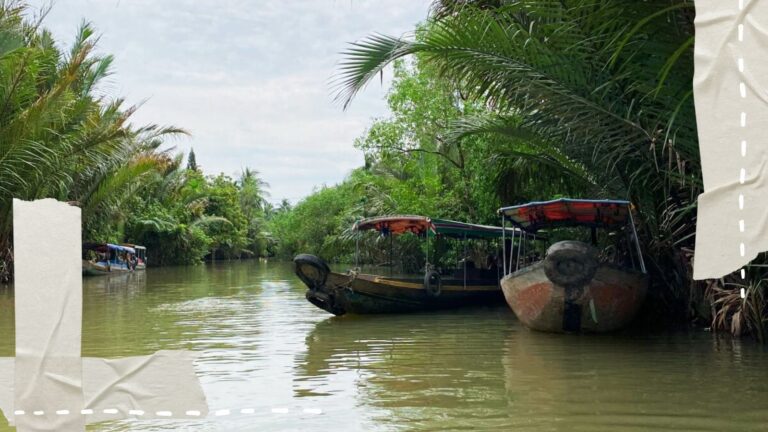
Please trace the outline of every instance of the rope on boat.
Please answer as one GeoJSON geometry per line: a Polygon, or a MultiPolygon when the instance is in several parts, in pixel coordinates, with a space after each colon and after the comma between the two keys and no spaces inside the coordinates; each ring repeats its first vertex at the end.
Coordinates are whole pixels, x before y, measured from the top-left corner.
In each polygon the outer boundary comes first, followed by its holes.
{"type": "Polygon", "coordinates": [[[352,288],[352,284],[355,280],[359,274],[359,268],[356,268],[348,270],[347,275],[351,277],[350,278],[348,282],[339,288],[345,289],[351,292],[355,292],[352,288]]]}

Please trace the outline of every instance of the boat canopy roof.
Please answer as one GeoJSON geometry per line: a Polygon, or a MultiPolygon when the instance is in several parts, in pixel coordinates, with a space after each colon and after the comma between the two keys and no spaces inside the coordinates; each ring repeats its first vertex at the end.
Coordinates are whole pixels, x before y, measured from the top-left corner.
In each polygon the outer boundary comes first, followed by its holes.
{"type": "Polygon", "coordinates": [[[432,235],[459,238],[501,238],[503,234],[503,227],[480,225],[440,219],[433,219],[424,216],[398,215],[369,218],[356,222],[353,228],[358,231],[374,230],[386,235],[391,234],[397,235],[407,233],[412,233],[418,235],[424,235],[428,232],[432,235]]]}
{"type": "Polygon", "coordinates": [[[146,248],[146,247],[138,245],[127,243],[123,243],[121,246],[133,248],[137,250],[145,250],[146,248]]]}
{"type": "Polygon", "coordinates": [[[108,250],[115,250],[121,252],[127,252],[133,254],[137,253],[133,247],[112,244],[106,243],[84,243],[82,248],[89,250],[94,250],[102,252],[106,252],[108,250]]]}
{"type": "Polygon", "coordinates": [[[549,201],[537,202],[501,208],[499,212],[516,226],[528,232],[535,232],[543,228],[565,227],[572,226],[583,226],[601,228],[620,228],[630,223],[632,206],[629,201],[619,200],[595,200],[563,198],[549,201]]]}

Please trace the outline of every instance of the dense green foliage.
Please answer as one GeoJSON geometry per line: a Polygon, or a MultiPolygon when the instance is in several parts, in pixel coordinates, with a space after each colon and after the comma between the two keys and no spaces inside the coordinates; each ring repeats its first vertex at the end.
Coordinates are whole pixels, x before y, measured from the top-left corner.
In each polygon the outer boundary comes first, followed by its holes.
{"type": "MultiPolygon", "coordinates": [[[[48,32],[23,17],[24,7],[15,0],[0,0],[0,279],[8,277],[12,255],[11,200],[50,197],[68,201],[83,208],[85,240],[147,244],[151,264],[186,264],[211,259],[272,255],[288,258],[300,252],[314,253],[331,261],[352,261],[356,246],[349,228],[360,218],[389,214],[413,214],[495,225],[499,206],[562,196],[629,199],[636,207],[644,255],[654,282],[648,307],[659,316],[709,319],[713,328],[764,335],[767,312],[764,266],[750,265],[746,285],[738,276],[699,284],[691,278],[697,198],[703,189],[692,93],[694,18],[693,0],[649,0],[626,2],[603,0],[436,0],[430,18],[409,37],[370,36],[351,45],[338,69],[338,100],[346,107],[367,84],[393,65],[394,81],[387,100],[392,115],[376,120],[354,146],[365,154],[365,165],[353,171],[340,185],[322,187],[294,206],[285,201],[277,208],[264,201],[266,186],[254,171],[245,168],[239,178],[203,175],[193,151],[187,159],[160,150],[165,139],[186,133],[177,127],[131,126],[127,123],[136,108],[98,92],[99,82],[110,73],[111,57],[94,54],[94,31],[84,23],[68,52],[57,47],[48,32]],[[748,299],[742,300],[738,289],[745,288],[748,299]]],[[[381,243],[362,251],[373,263],[385,264],[381,243]]],[[[417,250],[415,243],[406,241],[396,247],[398,256],[417,250]]]]}
{"type": "MultiPolygon", "coordinates": [[[[24,17],[26,9],[23,3],[12,0],[0,0],[0,281],[10,278],[12,255],[12,198],[30,200],[51,197],[82,207],[84,239],[92,241],[133,242],[150,244],[149,263],[188,263],[198,261],[209,253],[225,257],[260,254],[265,248],[261,232],[264,186],[253,171],[246,170],[237,182],[223,176],[205,179],[197,170],[180,169],[181,157],[174,158],[160,148],[165,138],[186,133],[182,129],[152,125],[137,127],[128,124],[137,107],[126,106],[122,99],[105,97],[97,86],[110,72],[112,57],[95,54],[96,35],[88,24],[82,24],[68,52],[61,50],[47,31],[24,17]]],[[[197,166],[193,155],[189,165],[197,166]]]]}
{"type": "MultiPolygon", "coordinates": [[[[206,177],[196,169],[182,168],[181,158],[177,157],[168,167],[165,173],[156,177],[154,182],[146,184],[141,196],[135,196],[129,204],[132,212],[125,225],[125,233],[119,236],[134,243],[147,245],[151,265],[192,264],[207,256],[211,259],[226,259],[267,255],[268,240],[263,233],[266,186],[258,177],[256,172],[246,168],[236,181],[224,175],[206,177]]],[[[190,162],[186,166],[195,166],[190,162]]]]}
{"type": "MultiPolygon", "coordinates": [[[[352,44],[338,70],[338,98],[346,108],[359,90],[383,73],[385,66],[395,64],[395,84],[388,100],[394,117],[376,122],[358,145],[367,155],[365,186],[358,199],[373,202],[372,214],[416,212],[436,216],[483,222],[493,221],[495,207],[563,195],[576,197],[629,199],[637,207],[639,232],[654,284],[648,306],[657,316],[711,319],[713,327],[763,335],[767,313],[763,290],[764,271],[754,265],[749,268],[748,301],[740,301],[738,290],[743,286],[736,276],[702,285],[691,280],[697,199],[702,190],[701,169],[692,96],[694,9],[692,0],[650,0],[631,2],[596,0],[444,0],[435,2],[429,22],[415,30],[414,37],[392,37],[376,34],[352,44]],[[405,58],[415,59],[416,71],[407,78],[400,62],[405,58]]],[[[356,172],[337,191],[359,180],[356,172]]],[[[346,209],[357,217],[367,214],[359,209],[346,209]]],[[[340,235],[340,227],[328,235],[340,235]]]]}

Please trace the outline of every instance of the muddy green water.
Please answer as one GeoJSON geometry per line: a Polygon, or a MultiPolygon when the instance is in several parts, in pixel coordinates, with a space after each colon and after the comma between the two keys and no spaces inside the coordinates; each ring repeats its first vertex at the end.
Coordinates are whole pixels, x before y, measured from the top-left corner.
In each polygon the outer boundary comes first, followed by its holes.
{"type": "MultiPolygon", "coordinates": [[[[527,431],[763,431],[768,430],[768,352],[756,343],[719,339],[704,331],[648,335],[568,336],[533,333],[521,327],[506,306],[412,315],[333,318],[304,300],[304,289],[287,264],[251,262],[182,268],[149,269],[146,274],[85,278],[84,297],[83,355],[113,357],[149,354],[160,349],[190,349],[200,354],[196,366],[212,412],[208,418],[189,421],[145,421],[131,420],[93,425],[89,431],[275,431],[504,430],[527,431]],[[212,411],[231,409],[231,415],[215,416],[212,411]],[[240,414],[240,410],[251,408],[255,414],[240,414]]],[[[13,297],[10,288],[0,288],[0,357],[13,355],[13,297]]],[[[13,430],[0,418],[0,431],[13,430]]]]}

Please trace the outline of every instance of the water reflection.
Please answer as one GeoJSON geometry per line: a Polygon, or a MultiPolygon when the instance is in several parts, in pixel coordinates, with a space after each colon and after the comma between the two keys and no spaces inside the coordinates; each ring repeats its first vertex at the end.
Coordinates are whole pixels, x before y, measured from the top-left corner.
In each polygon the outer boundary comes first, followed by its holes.
{"type": "MultiPolygon", "coordinates": [[[[188,422],[127,420],[90,426],[89,431],[157,431],[166,430],[237,431],[302,430],[312,431],[465,430],[577,431],[698,430],[766,430],[768,390],[768,353],[756,343],[719,339],[703,332],[645,335],[625,334],[593,336],[535,334],[521,327],[506,306],[403,315],[334,318],[304,301],[304,289],[287,265],[252,261],[193,267],[152,269],[145,273],[84,280],[83,355],[113,357],[148,354],[160,349],[190,349],[200,354],[195,364],[212,410],[229,409],[233,414],[188,422]],[[242,415],[240,409],[253,409],[254,414],[242,415]]],[[[0,288],[0,356],[13,355],[13,291],[0,288]]],[[[11,430],[0,420],[0,431],[11,430]]]]}
{"type": "Polygon", "coordinates": [[[506,308],[483,308],[458,311],[396,316],[332,318],[318,324],[306,339],[307,355],[297,357],[296,384],[297,395],[320,393],[330,395],[356,389],[356,404],[368,413],[371,421],[381,427],[407,426],[421,430],[445,430],[482,424],[488,427],[504,424],[506,399],[503,390],[503,372],[500,358],[506,334],[515,329],[515,322],[506,308]]]}
{"type": "Polygon", "coordinates": [[[350,319],[332,318],[317,324],[307,338],[307,355],[297,357],[296,397],[323,395],[330,396],[356,388],[356,404],[364,410],[375,425],[421,430],[463,430],[475,427],[538,431],[605,430],[764,430],[768,415],[765,409],[766,351],[754,344],[715,338],[706,333],[681,333],[646,336],[629,334],[586,336],[553,335],[530,332],[519,325],[506,311],[489,309],[433,314],[350,319]]]}
{"type": "Polygon", "coordinates": [[[637,430],[645,428],[657,430],[763,430],[768,416],[763,399],[768,372],[763,366],[766,359],[764,349],[751,344],[748,356],[739,363],[733,361],[738,356],[729,344],[722,344],[707,333],[682,333],[647,336],[612,335],[575,337],[520,332],[508,337],[504,356],[505,386],[510,399],[510,411],[526,413],[524,424],[513,424],[523,430],[530,421],[537,425],[533,430],[637,430]],[[761,386],[762,397],[754,392],[761,386]]]}

